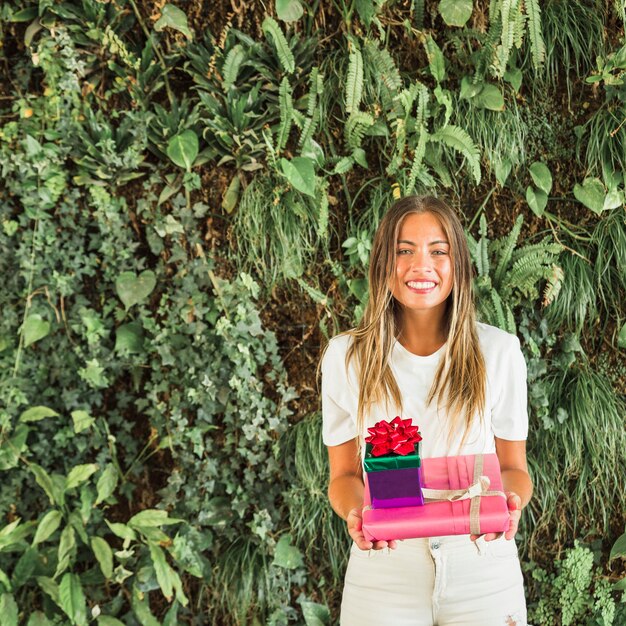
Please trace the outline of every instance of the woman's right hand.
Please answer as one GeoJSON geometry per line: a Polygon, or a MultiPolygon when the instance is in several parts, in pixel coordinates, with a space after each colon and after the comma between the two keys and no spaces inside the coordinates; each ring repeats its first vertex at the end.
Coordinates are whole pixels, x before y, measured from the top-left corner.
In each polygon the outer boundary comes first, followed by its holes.
{"type": "Polygon", "coordinates": [[[348,514],[346,521],[349,534],[354,541],[361,550],[379,550],[387,547],[394,550],[397,546],[397,542],[395,540],[385,541],[376,541],[374,542],[366,540],[362,528],[362,511],[358,508],[352,508],[348,514]]]}

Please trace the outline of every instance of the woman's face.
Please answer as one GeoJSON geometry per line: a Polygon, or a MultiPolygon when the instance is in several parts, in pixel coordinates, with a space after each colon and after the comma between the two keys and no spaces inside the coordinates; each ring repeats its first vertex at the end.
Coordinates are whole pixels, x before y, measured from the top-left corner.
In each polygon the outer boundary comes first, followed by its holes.
{"type": "Polygon", "coordinates": [[[442,316],[445,311],[446,301],[452,290],[453,284],[453,267],[450,251],[450,245],[439,220],[434,214],[428,212],[419,214],[409,214],[402,223],[396,245],[396,272],[392,295],[405,308],[413,310],[432,310],[440,308],[442,316]]]}

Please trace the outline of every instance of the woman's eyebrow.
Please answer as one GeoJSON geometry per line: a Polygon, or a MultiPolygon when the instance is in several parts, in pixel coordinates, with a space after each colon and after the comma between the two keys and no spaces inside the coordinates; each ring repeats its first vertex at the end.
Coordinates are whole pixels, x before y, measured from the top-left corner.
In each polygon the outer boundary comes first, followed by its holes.
{"type": "MultiPolygon", "coordinates": [[[[445,244],[449,245],[449,242],[444,240],[434,240],[436,241],[429,242],[429,244],[427,245],[445,244]]],[[[397,244],[405,243],[413,246],[417,245],[415,243],[409,240],[398,240],[397,244]]]]}

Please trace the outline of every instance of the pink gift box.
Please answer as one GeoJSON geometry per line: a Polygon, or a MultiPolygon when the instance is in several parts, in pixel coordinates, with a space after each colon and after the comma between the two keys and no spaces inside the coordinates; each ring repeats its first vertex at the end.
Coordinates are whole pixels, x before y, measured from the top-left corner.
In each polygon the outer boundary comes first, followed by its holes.
{"type": "Polygon", "coordinates": [[[480,533],[507,531],[509,523],[509,513],[503,489],[499,463],[497,454],[489,454],[422,459],[423,488],[427,499],[429,490],[438,501],[428,501],[422,506],[416,506],[381,509],[372,509],[366,473],[364,505],[363,518],[363,533],[369,541],[470,534],[470,512],[473,506],[480,533]],[[439,500],[443,497],[457,498],[472,485],[472,491],[456,501],[439,500]],[[476,482],[481,475],[489,478],[489,485],[483,480],[482,486],[476,482]],[[450,492],[454,490],[457,494],[436,494],[433,490],[450,492]],[[477,497],[476,493],[486,494],[477,497]]]}

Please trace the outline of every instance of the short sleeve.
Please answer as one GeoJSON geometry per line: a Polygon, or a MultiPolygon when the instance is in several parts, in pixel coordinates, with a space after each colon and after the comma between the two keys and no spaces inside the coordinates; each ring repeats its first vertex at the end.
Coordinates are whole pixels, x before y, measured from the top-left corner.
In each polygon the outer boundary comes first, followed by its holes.
{"type": "Polygon", "coordinates": [[[503,351],[498,371],[500,392],[492,408],[491,422],[494,435],[499,438],[513,441],[526,440],[528,433],[527,382],[527,368],[518,337],[514,335],[509,335],[510,341],[503,351]]]}
{"type": "Polygon", "coordinates": [[[356,437],[356,425],[349,409],[350,402],[348,377],[345,365],[345,352],[337,340],[331,340],[323,356],[321,369],[322,373],[322,409],[323,427],[322,432],[324,444],[328,446],[340,445],[356,437]]]}

